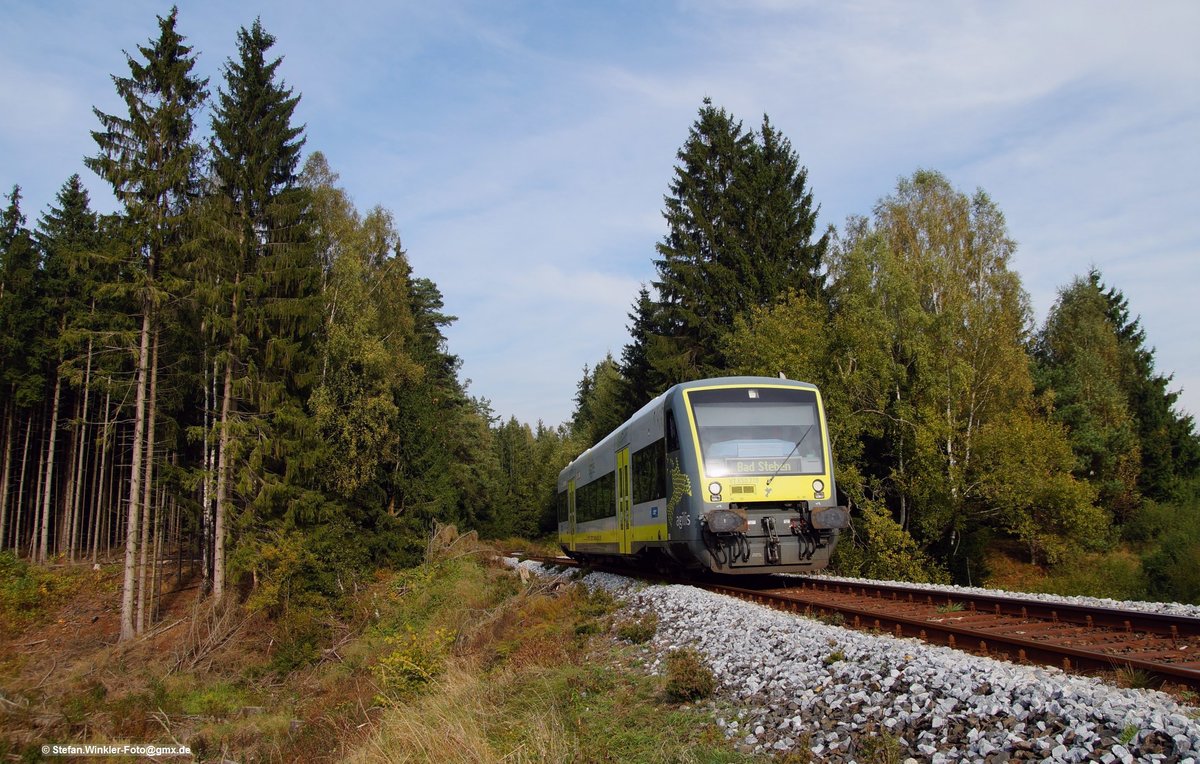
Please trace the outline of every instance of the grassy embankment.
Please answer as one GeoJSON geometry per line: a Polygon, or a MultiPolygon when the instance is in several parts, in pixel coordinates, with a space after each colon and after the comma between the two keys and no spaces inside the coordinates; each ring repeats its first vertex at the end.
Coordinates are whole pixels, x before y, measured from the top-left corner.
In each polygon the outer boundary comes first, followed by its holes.
{"type": "Polygon", "coordinates": [[[1110,549],[1102,552],[1079,552],[1050,569],[1020,561],[1024,555],[1018,545],[999,543],[990,548],[986,561],[988,572],[985,583],[989,587],[1008,590],[1102,597],[1125,600],[1176,601],[1200,605],[1200,498],[1171,504],[1146,502],[1120,527],[1120,537],[1112,540],[1110,549]]]}
{"type": "Polygon", "coordinates": [[[653,624],[620,617],[611,598],[573,584],[524,578],[494,561],[491,548],[450,532],[434,538],[426,564],[401,573],[381,572],[373,582],[318,613],[312,609],[273,618],[238,607],[214,608],[187,590],[164,602],[164,618],[146,635],[128,644],[116,644],[119,576],[115,568],[96,572],[67,568],[37,569],[5,557],[0,603],[0,759],[39,760],[42,743],[186,743],[201,760],[276,761],[679,761],[715,762],[752,760],[733,751],[713,723],[711,703],[691,704],[672,695],[666,677],[651,676],[642,664],[653,624]]]}
{"type": "MultiPolygon", "coordinates": [[[[340,598],[272,614],[198,601],[193,581],[164,597],[162,618],[148,633],[128,644],[116,644],[120,575],[115,567],[94,572],[83,567],[32,567],[0,554],[0,759],[37,761],[42,743],[175,742],[190,745],[200,760],[277,761],[743,761],[713,725],[712,703],[688,704],[671,695],[667,678],[647,675],[643,643],[654,626],[617,616],[611,599],[573,585],[523,578],[494,561],[492,548],[448,531],[433,538],[424,566],[398,573],[385,571],[340,598]]],[[[1138,598],[1146,592],[1148,560],[1169,542],[1161,534],[1136,546],[1082,559],[1051,572],[992,556],[990,585],[1023,590],[1138,598]]],[[[1175,513],[1175,526],[1192,527],[1185,513],[1175,513]]],[[[1195,566],[1182,566],[1177,575],[1194,575],[1195,566]]]]}

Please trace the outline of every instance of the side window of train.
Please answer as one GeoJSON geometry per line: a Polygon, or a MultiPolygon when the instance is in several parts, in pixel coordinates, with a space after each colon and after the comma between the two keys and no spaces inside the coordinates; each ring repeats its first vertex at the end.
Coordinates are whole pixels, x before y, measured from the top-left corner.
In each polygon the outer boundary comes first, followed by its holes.
{"type": "Polygon", "coordinates": [[[636,452],[632,455],[634,481],[633,488],[633,499],[635,504],[649,501],[665,497],[665,439],[660,439],[636,452]]]}
{"type": "Polygon", "coordinates": [[[676,426],[674,412],[668,409],[666,417],[666,436],[667,452],[673,452],[679,450],[679,438],[676,426]]]}

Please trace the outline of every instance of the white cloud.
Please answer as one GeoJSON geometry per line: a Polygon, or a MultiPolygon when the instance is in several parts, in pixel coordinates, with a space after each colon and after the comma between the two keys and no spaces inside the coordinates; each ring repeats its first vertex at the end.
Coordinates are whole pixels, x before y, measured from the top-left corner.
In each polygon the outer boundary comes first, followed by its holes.
{"type": "MultiPolygon", "coordinates": [[[[664,230],[660,212],[676,156],[704,95],[755,128],[765,111],[799,151],[826,224],[864,212],[918,166],[940,169],[961,189],[985,188],[1003,209],[1020,247],[1015,262],[1042,316],[1059,286],[1096,263],[1141,316],[1163,372],[1175,371],[1189,409],[1200,414],[1200,367],[1193,307],[1200,295],[1199,153],[1194,146],[1200,122],[1200,5],[1193,2],[928,3],[695,0],[674,5],[506,7],[468,0],[448,4],[348,2],[333,21],[318,3],[216,1],[183,5],[179,20],[215,90],[238,28],[260,13],[284,60],[283,77],[303,95],[298,118],[308,123],[309,149],[324,151],[361,208],[381,204],[392,211],[417,273],[437,280],[459,322],[449,333],[475,394],[491,398],[498,412],[555,423],[569,414],[581,367],[624,345],[626,316],[664,230]]],[[[154,14],[170,10],[162,1],[93,10],[86,3],[18,4],[0,9],[0,129],[1,183],[21,182],[34,216],[93,148],[91,104],[115,109],[109,74],[122,71],[122,54],[154,34],[154,14]]],[[[94,197],[101,184],[85,172],[94,197]]]]}

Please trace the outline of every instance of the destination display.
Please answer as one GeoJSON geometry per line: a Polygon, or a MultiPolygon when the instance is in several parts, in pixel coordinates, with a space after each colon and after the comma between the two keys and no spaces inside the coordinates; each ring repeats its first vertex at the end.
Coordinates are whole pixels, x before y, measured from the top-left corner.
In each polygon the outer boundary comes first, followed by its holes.
{"type": "Polygon", "coordinates": [[[726,475],[735,476],[740,475],[787,474],[801,471],[801,466],[798,459],[784,462],[777,459],[726,459],[724,462],[726,475]]]}

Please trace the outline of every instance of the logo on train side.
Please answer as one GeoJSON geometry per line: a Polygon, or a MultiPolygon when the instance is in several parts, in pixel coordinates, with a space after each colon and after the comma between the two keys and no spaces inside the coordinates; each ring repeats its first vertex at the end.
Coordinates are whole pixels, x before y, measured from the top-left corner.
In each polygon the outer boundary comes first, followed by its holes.
{"type": "Polygon", "coordinates": [[[682,471],[678,456],[669,458],[669,463],[671,479],[671,493],[668,503],[668,509],[675,510],[684,497],[691,497],[690,477],[682,471]]]}

